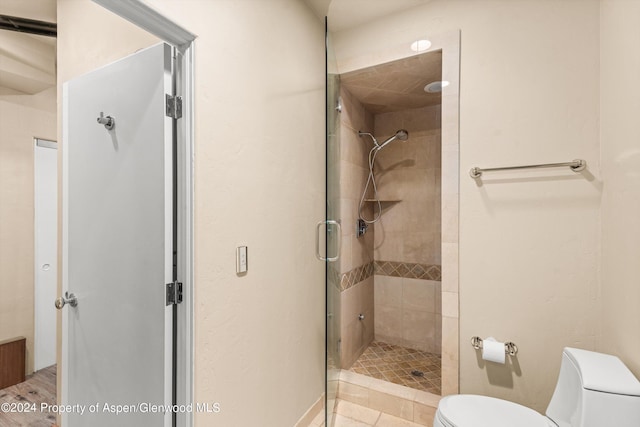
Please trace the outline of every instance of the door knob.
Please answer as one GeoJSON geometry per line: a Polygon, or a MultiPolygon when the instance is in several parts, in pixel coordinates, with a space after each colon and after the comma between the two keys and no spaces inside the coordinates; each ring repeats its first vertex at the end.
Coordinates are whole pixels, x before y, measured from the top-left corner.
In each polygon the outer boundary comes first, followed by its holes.
{"type": "Polygon", "coordinates": [[[60,310],[61,309],[67,304],[68,304],[73,307],[77,307],[77,299],[75,295],[73,293],[65,292],[65,296],[57,298],[55,301],[55,307],[60,310]]]}

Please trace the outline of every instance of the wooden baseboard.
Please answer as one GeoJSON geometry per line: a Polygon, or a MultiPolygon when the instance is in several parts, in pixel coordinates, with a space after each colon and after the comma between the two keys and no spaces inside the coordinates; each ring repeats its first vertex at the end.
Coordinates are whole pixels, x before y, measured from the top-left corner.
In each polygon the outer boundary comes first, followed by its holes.
{"type": "Polygon", "coordinates": [[[0,342],[0,389],[6,388],[25,381],[26,347],[26,338],[21,337],[11,339],[0,342]]]}

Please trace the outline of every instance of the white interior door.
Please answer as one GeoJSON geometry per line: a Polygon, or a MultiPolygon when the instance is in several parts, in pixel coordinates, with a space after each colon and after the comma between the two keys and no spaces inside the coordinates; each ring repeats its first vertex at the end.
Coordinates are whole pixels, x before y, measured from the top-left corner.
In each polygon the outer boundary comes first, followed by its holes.
{"type": "Polygon", "coordinates": [[[39,139],[34,140],[34,182],[35,228],[34,303],[34,371],[56,364],[56,315],[52,302],[56,298],[57,289],[58,211],[57,146],[56,142],[39,139]]]}
{"type": "Polygon", "coordinates": [[[64,427],[139,426],[170,426],[172,417],[169,412],[155,412],[149,405],[170,405],[172,400],[172,307],[166,305],[165,285],[173,279],[173,202],[172,129],[174,120],[165,115],[165,94],[172,94],[171,46],[159,44],[68,82],[63,86],[63,291],[74,293],[78,306],[63,306],[62,403],[86,409],[82,415],[76,411],[63,416],[64,427]],[[96,121],[100,114],[114,118],[115,126],[110,130],[96,121]]]}

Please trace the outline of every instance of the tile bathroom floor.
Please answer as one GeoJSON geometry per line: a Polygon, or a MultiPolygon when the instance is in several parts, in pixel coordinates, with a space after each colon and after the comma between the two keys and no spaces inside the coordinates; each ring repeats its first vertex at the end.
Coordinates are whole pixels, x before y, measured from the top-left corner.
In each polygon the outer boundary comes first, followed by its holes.
{"type": "Polygon", "coordinates": [[[374,340],[352,366],[350,371],[405,386],[439,395],[441,391],[441,359],[440,355],[389,344],[374,340]],[[422,372],[422,376],[416,376],[411,373],[416,370],[422,372]]]}
{"type": "MultiPolygon", "coordinates": [[[[378,411],[368,408],[343,400],[337,401],[336,410],[333,423],[330,427],[425,427],[420,424],[412,422],[378,411]]],[[[324,427],[324,414],[319,414],[310,425],[310,427],[324,427]]]]}

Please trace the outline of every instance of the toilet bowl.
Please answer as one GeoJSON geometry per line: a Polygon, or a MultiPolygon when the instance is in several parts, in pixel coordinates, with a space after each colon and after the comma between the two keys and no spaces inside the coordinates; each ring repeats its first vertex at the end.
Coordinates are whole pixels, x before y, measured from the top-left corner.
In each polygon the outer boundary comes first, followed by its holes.
{"type": "Polygon", "coordinates": [[[434,421],[434,427],[464,427],[468,426],[479,427],[554,427],[557,426],[546,417],[531,409],[524,406],[503,400],[479,395],[456,395],[443,398],[440,403],[434,421]]]}
{"type": "Polygon", "coordinates": [[[624,364],[615,356],[572,348],[564,348],[560,372],[555,391],[544,416],[533,410],[524,406],[504,400],[478,395],[455,395],[444,397],[440,402],[434,420],[434,427],[617,427],[640,427],[640,383],[624,364]]]}

